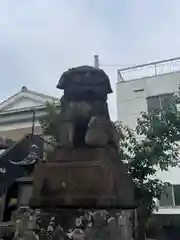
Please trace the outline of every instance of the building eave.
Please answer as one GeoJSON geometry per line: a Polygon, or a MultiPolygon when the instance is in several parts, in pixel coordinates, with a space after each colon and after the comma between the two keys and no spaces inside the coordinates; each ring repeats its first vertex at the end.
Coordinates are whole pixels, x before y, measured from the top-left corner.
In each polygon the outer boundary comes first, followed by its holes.
{"type": "Polygon", "coordinates": [[[46,98],[55,102],[57,102],[59,99],[55,97],[45,94],[30,90],[26,87],[22,87],[21,91],[18,92],[5,100],[1,102],[0,103],[0,111],[2,108],[2,111],[4,107],[8,104],[10,104],[7,102],[10,102],[14,100],[14,98],[18,97],[18,95],[20,95],[22,93],[33,95],[36,97],[37,95],[37,97],[46,98]]]}
{"type": "MultiPolygon", "coordinates": [[[[28,122],[32,121],[33,111],[34,109],[35,113],[35,120],[38,121],[47,114],[46,109],[47,111],[47,106],[45,105],[41,105],[43,106],[38,106],[34,108],[31,108],[31,107],[15,110],[8,111],[4,112],[0,112],[0,122],[1,126],[4,125],[10,125],[11,123],[15,124],[14,123],[28,122]]],[[[57,103],[56,105],[57,109],[60,108],[60,103],[57,103]]]]}
{"type": "MultiPolygon", "coordinates": [[[[27,107],[18,109],[5,111],[0,112],[0,116],[10,115],[14,114],[23,113],[32,112],[33,110],[37,111],[41,110],[45,110],[47,107],[47,106],[43,104],[44,105],[41,105],[33,107],[27,107]]],[[[59,102],[55,103],[55,104],[57,108],[60,107],[60,102],[59,102]]]]}

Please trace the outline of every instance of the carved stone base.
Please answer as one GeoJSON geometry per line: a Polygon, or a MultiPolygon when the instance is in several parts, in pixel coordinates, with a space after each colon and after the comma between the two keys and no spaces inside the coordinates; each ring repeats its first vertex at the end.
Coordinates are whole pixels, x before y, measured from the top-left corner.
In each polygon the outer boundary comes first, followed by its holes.
{"type": "Polygon", "coordinates": [[[117,152],[113,149],[109,148],[87,149],[81,149],[69,151],[62,150],[57,153],[53,161],[37,164],[35,169],[34,176],[33,196],[29,203],[32,208],[72,208],[76,209],[80,208],[97,209],[106,209],[110,208],[123,209],[131,209],[136,207],[136,204],[134,196],[134,189],[132,181],[126,172],[123,163],[118,158],[117,152]]]}
{"type": "MultiPolygon", "coordinates": [[[[14,227],[11,236],[15,240],[58,240],[64,240],[73,239],[84,240],[82,239],[91,240],[117,240],[121,239],[126,240],[132,240],[134,223],[133,222],[133,211],[120,211],[116,210],[106,211],[99,210],[95,211],[71,210],[54,209],[44,210],[37,210],[33,211],[32,209],[25,208],[27,209],[20,209],[14,213],[13,219],[14,223],[14,227]]],[[[8,235],[4,231],[4,235],[0,225],[0,230],[1,237],[10,236],[10,231],[8,235]]]]}
{"type": "Polygon", "coordinates": [[[39,231],[35,231],[38,235],[40,240],[44,239],[45,236],[47,240],[52,238],[56,240],[63,239],[76,239],[81,240],[85,239],[92,240],[100,239],[105,240],[117,240],[121,239],[126,240],[131,240],[133,235],[133,231],[132,212],[124,214],[123,212],[105,211],[97,211],[93,212],[87,211],[71,211],[73,210],[66,211],[60,210],[56,211],[54,208],[54,211],[41,212],[39,220],[39,231]]]}

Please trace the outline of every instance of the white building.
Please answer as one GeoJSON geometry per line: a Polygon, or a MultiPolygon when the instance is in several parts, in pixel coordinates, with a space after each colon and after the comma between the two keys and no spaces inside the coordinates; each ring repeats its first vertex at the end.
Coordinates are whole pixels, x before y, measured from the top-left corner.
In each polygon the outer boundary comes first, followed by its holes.
{"type": "Polygon", "coordinates": [[[16,141],[21,139],[25,135],[32,132],[33,120],[33,112],[35,113],[34,126],[35,124],[34,131],[35,134],[41,134],[41,129],[40,124],[38,120],[46,114],[46,102],[55,102],[58,107],[60,103],[59,99],[48,95],[33,91],[29,90],[27,87],[23,86],[20,91],[16,93],[1,103],[0,104],[0,136],[4,136],[16,141]]]}
{"type": "MultiPolygon", "coordinates": [[[[118,120],[123,122],[126,125],[134,129],[136,125],[136,121],[142,111],[148,112],[152,109],[156,109],[163,105],[167,104],[172,98],[173,94],[178,91],[178,87],[180,83],[180,58],[175,58],[168,60],[162,61],[141,65],[119,70],[118,71],[117,96],[118,116],[118,120]]],[[[174,186],[169,189],[169,193],[168,198],[164,199],[160,203],[160,208],[157,214],[180,214],[180,168],[169,169],[171,170],[165,173],[159,172],[158,177],[162,180],[168,181],[174,186]]]]}

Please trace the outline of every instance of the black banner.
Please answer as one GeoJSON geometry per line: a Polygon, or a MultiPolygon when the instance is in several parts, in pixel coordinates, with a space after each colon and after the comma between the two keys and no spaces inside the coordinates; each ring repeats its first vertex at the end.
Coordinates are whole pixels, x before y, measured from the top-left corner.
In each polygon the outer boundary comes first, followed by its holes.
{"type": "MultiPolygon", "coordinates": [[[[42,159],[43,155],[43,151],[44,141],[40,136],[36,135],[27,135],[22,139],[4,152],[0,156],[0,198],[4,193],[12,184],[15,180],[16,179],[24,176],[27,175],[27,169],[29,165],[27,164],[22,164],[22,162],[29,160],[29,156],[36,157],[36,160],[41,159],[42,159]]],[[[34,160],[33,165],[35,162],[34,160]]]]}

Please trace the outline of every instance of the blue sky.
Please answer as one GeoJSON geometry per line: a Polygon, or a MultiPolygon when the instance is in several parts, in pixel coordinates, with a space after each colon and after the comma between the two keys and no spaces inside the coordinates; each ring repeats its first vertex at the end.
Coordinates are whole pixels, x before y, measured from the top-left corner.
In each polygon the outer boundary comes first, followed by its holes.
{"type": "MultiPolygon", "coordinates": [[[[68,68],[83,64],[93,64],[93,54],[99,54],[101,64],[117,64],[125,66],[180,56],[180,13],[179,15],[180,4],[180,0],[70,0],[0,0],[0,81],[1,85],[0,92],[0,101],[20,90],[22,85],[27,85],[30,89],[57,96],[61,95],[60,91],[56,90],[55,86],[61,73],[68,68]]],[[[102,67],[109,74],[114,92],[109,98],[110,109],[112,118],[116,119],[116,104],[115,87],[117,80],[117,67],[102,67]]]]}

